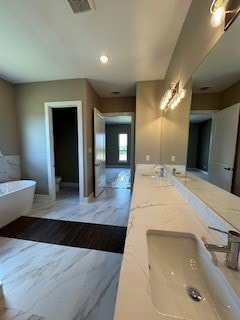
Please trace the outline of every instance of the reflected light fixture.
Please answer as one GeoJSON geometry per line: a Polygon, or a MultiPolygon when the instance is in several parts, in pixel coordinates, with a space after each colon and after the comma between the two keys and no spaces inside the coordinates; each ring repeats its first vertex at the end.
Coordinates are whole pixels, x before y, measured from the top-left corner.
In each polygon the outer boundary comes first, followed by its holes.
{"type": "Polygon", "coordinates": [[[217,27],[221,25],[224,22],[226,13],[226,5],[228,1],[229,0],[213,0],[211,5],[210,8],[210,13],[212,14],[211,23],[212,27],[217,27]]]}
{"type": "Polygon", "coordinates": [[[101,57],[100,55],[100,59],[99,57],[101,63],[104,64],[108,63],[109,59],[107,56],[103,55],[101,57]]]}
{"type": "Polygon", "coordinates": [[[183,89],[179,90],[179,83],[172,83],[171,82],[170,87],[165,93],[162,99],[161,98],[160,108],[163,112],[163,110],[166,111],[170,108],[172,110],[174,110],[183,98],[185,97],[186,93],[186,89],[183,89]]]}
{"type": "Polygon", "coordinates": [[[186,89],[181,89],[180,91],[175,94],[171,102],[170,103],[170,109],[174,110],[183,98],[185,97],[186,93],[186,89]]]}
{"type": "Polygon", "coordinates": [[[176,92],[176,83],[171,83],[170,86],[169,90],[166,91],[162,99],[161,98],[160,109],[162,110],[166,110],[168,107],[169,103],[172,99],[174,95],[176,92]]]}

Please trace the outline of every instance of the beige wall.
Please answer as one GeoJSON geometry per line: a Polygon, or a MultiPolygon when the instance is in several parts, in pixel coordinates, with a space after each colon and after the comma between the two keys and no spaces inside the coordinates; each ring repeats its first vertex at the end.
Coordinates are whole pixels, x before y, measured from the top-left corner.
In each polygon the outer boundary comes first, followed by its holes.
{"type": "Polygon", "coordinates": [[[221,92],[217,93],[207,93],[193,94],[192,97],[191,109],[192,111],[199,110],[221,110],[228,107],[240,102],[240,81],[239,81],[221,92]]]}
{"type": "Polygon", "coordinates": [[[101,110],[99,110],[103,113],[107,113],[130,112],[135,112],[136,108],[136,97],[115,97],[111,98],[101,98],[101,110]]]}
{"type": "Polygon", "coordinates": [[[93,166],[93,148],[94,150],[93,143],[93,108],[97,108],[99,111],[100,107],[100,99],[99,97],[88,81],[86,81],[86,107],[84,110],[84,124],[86,124],[86,128],[84,138],[84,145],[86,146],[84,156],[86,167],[86,171],[85,188],[86,194],[84,195],[88,196],[93,192],[94,184],[94,180],[93,182],[94,177],[93,172],[94,167],[93,166]],[[92,149],[92,152],[88,151],[92,149]]]}
{"type": "Polygon", "coordinates": [[[14,86],[10,83],[0,78],[0,149],[4,155],[12,155],[19,154],[18,132],[17,127],[17,123],[16,110],[15,101],[14,86]]]}
{"type": "Polygon", "coordinates": [[[192,111],[203,110],[219,110],[220,106],[220,103],[221,93],[201,93],[197,94],[193,94],[192,97],[191,109],[192,111]]]}
{"type": "MultiPolygon", "coordinates": [[[[37,181],[37,193],[44,194],[48,194],[47,164],[46,155],[46,140],[45,129],[44,106],[44,102],[66,101],[79,100],[83,100],[84,118],[85,121],[86,117],[86,85],[87,81],[84,79],[74,79],[68,80],[52,81],[15,85],[20,137],[21,159],[21,168],[23,178],[33,179],[37,181]]],[[[87,128],[87,122],[84,121],[84,134],[86,134],[87,128]]],[[[85,166],[85,176],[88,177],[88,166],[85,166]]],[[[83,149],[86,150],[86,141],[83,149]]]]}
{"type": "Polygon", "coordinates": [[[221,92],[220,109],[223,109],[230,106],[240,102],[240,81],[237,82],[225,90],[221,92]]]}
{"type": "Polygon", "coordinates": [[[192,93],[191,90],[191,80],[185,87],[187,90],[185,97],[174,110],[170,110],[164,114],[162,121],[161,151],[160,162],[164,164],[172,164],[185,165],[187,158],[188,137],[189,131],[189,117],[191,102],[192,93]],[[171,162],[171,157],[173,154],[175,157],[175,162],[171,162]]]}
{"type": "Polygon", "coordinates": [[[135,141],[135,163],[159,163],[160,159],[160,143],[161,123],[161,119],[158,113],[158,108],[160,100],[163,90],[163,81],[157,80],[159,81],[143,81],[137,83],[136,94],[136,112],[135,141]],[[146,155],[150,155],[150,162],[146,161],[146,155]]]}

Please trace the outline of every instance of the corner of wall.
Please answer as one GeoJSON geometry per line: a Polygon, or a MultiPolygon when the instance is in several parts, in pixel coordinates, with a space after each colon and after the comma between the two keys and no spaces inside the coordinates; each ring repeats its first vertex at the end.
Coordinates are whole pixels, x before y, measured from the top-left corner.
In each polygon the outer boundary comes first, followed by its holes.
{"type": "Polygon", "coordinates": [[[137,82],[136,109],[136,125],[135,129],[136,133],[135,150],[135,160],[136,164],[141,163],[159,163],[160,157],[160,147],[161,125],[161,119],[158,110],[161,96],[162,96],[164,81],[162,80],[154,80],[152,81],[143,81],[137,82]]]}
{"type": "Polygon", "coordinates": [[[0,150],[6,155],[14,155],[19,154],[19,136],[18,132],[17,111],[14,86],[12,83],[0,78],[0,97],[1,101],[0,106],[0,114],[3,116],[0,116],[0,150]]]}
{"type": "Polygon", "coordinates": [[[85,185],[84,190],[85,188],[84,196],[87,197],[93,192],[94,188],[94,169],[93,165],[94,157],[94,138],[93,133],[94,129],[93,122],[93,109],[95,108],[100,109],[100,97],[92,86],[90,82],[86,79],[85,85],[86,99],[86,103],[84,107],[84,124],[85,122],[84,131],[84,155],[85,163],[84,167],[85,177],[85,185]]]}

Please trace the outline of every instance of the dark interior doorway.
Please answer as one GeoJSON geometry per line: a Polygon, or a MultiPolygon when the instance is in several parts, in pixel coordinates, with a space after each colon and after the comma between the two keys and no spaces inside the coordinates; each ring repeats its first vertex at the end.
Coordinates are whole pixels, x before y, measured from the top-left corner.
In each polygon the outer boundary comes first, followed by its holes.
{"type": "Polygon", "coordinates": [[[71,108],[53,108],[53,126],[54,148],[55,170],[55,175],[61,177],[61,186],[78,187],[79,178],[78,157],[78,140],[77,117],[77,108],[73,107],[71,108]]]}

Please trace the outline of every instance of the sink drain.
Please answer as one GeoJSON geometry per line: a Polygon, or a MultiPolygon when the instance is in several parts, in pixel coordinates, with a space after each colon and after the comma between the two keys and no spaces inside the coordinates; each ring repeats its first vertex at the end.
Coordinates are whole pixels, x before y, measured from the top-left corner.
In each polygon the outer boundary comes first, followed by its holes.
{"type": "Polygon", "coordinates": [[[202,299],[200,292],[195,288],[191,287],[188,287],[187,290],[189,296],[192,300],[197,301],[201,301],[202,299]]]}

